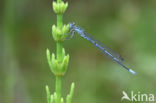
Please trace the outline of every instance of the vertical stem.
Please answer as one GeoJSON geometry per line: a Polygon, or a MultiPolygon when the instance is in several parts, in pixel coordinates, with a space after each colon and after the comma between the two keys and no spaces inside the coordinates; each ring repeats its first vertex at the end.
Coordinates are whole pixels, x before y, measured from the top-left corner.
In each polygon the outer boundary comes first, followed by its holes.
{"type": "Polygon", "coordinates": [[[56,92],[58,99],[57,97],[57,102],[60,103],[61,97],[61,95],[62,91],[61,93],[62,89],[62,77],[60,76],[56,76],[56,86],[55,90],[56,88],[56,92]]]}
{"type": "MultiPolygon", "coordinates": [[[[60,103],[61,102],[62,88],[62,76],[56,76],[56,85],[55,89],[58,99],[57,97],[57,102],[60,103]]],[[[57,48],[57,58],[61,63],[62,59],[62,42],[59,41],[58,40],[56,44],[57,48]]],[[[57,14],[57,27],[61,29],[63,24],[63,20],[61,19],[63,19],[63,15],[61,14],[57,14]]],[[[57,0],[57,2],[61,2],[63,0],[57,0]]]]}
{"type": "Polygon", "coordinates": [[[57,24],[58,28],[61,28],[63,24],[63,18],[62,14],[57,14],[57,24]]]}
{"type": "MultiPolygon", "coordinates": [[[[57,42],[56,46],[57,44],[57,58],[60,62],[62,58],[62,42],[58,41],[57,42]]],[[[62,14],[57,14],[57,27],[61,29],[63,24],[63,19],[62,21],[63,17],[62,14]]],[[[58,0],[59,3],[61,0],[58,0]]]]}
{"type": "Polygon", "coordinates": [[[57,42],[56,46],[57,44],[57,58],[61,63],[62,57],[62,42],[57,42]]]}
{"type": "Polygon", "coordinates": [[[63,0],[57,0],[57,2],[61,2],[63,0]]]}

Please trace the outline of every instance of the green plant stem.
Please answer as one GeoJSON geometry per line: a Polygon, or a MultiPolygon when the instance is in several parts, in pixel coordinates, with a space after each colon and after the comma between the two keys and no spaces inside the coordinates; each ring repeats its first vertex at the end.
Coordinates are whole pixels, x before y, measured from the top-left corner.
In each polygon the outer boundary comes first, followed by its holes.
{"type": "MultiPolygon", "coordinates": [[[[62,91],[62,77],[63,76],[59,75],[57,76],[56,77],[56,85],[55,89],[57,96],[57,102],[60,103],[61,99],[62,91]]],[[[63,42],[57,41],[56,46],[57,44],[57,58],[61,63],[62,59],[62,53],[63,55],[62,50],[62,43],[63,42]]],[[[63,15],[61,14],[57,14],[57,27],[61,29],[63,24],[63,20],[61,19],[63,19],[63,15]]],[[[61,2],[63,0],[57,0],[57,2],[61,2]]]]}
{"type": "Polygon", "coordinates": [[[58,103],[59,103],[61,99],[62,87],[62,76],[56,76],[56,86],[55,90],[56,88],[56,92],[58,99],[57,97],[58,103]]]}
{"type": "Polygon", "coordinates": [[[63,24],[63,15],[61,14],[57,14],[57,24],[58,28],[61,28],[63,24]]]}
{"type": "Polygon", "coordinates": [[[57,2],[61,2],[63,0],[57,0],[57,2]]]}
{"type": "MultiPolygon", "coordinates": [[[[57,40],[56,46],[57,44],[57,58],[60,62],[62,58],[62,42],[58,41],[57,40]]],[[[63,19],[63,15],[61,14],[57,14],[57,27],[61,29],[63,24],[63,20],[61,19],[63,19]]],[[[57,2],[61,2],[61,0],[57,0],[57,2]]]]}
{"type": "Polygon", "coordinates": [[[56,43],[57,47],[57,58],[61,63],[62,57],[62,42],[58,42],[56,43]]]}

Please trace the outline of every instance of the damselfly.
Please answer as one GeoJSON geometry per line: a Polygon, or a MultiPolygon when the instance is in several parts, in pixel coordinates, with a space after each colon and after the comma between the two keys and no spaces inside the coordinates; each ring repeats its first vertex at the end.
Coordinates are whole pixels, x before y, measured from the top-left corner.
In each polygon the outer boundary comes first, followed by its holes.
{"type": "Polygon", "coordinates": [[[89,34],[84,31],[83,29],[77,26],[73,23],[70,23],[70,32],[72,32],[72,37],[74,35],[74,31],[75,32],[79,35],[85,39],[89,41],[93,44],[100,50],[109,57],[116,62],[126,69],[131,73],[134,75],[136,75],[136,71],[135,73],[132,69],[128,68],[125,64],[124,66],[123,59],[119,54],[118,54],[114,52],[110,49],[105,46],[105,45],[101,43],[89,34]]]}

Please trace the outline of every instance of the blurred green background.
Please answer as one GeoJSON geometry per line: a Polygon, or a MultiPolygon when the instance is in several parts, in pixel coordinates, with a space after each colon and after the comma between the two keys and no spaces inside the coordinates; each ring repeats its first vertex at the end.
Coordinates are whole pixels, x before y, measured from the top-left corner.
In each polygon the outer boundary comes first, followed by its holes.
{"type": "MultiPolygon", "coordinates": [[[[134,76],[117,64],[113,62],[105,56],[91,44],[77,35],[71,40],[64,41],[64,47],[70,55],[70,60],[68,70],[63,79],[63,96],[64,98],[69,91],[71,82],[75,81],[75,91],[72,103],[120,103],[123,90],[130,95],[131,90],[132,91],[137,94],[138,92],[156,95],[156,45],[156,0],[66,0],[69,2],[69,6],[64,16],[64,23],[74,22],[79,26],[83,28],[103,43],[122,55],[125,59],[125,63],[130,67],[137,72],[137,76],[134,76]]],[[[0,103],[46,103],[45,84],[49,85],[52,93],[54,92],[55,84],[55,78],[52,74],[49,68],[46,57],[46,49],[49,48],[51,52],[55,52],[56,46],[51,34],[51,28],[52,24],[56,24],[56,16],[52,10],[51,4],[53,0],[1,0],[0,3],[0,103]]]]}

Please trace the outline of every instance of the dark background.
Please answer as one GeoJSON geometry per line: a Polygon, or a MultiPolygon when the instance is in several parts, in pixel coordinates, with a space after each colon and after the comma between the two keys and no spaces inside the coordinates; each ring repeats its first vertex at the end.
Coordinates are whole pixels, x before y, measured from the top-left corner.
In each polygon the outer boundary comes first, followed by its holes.
{"type": "MultiPolygon", "coordinates": [[[[69,6],[64,16],[64,23],[74,22],[79,26],[83,28],[103,43],[123,56],[127,65],[137,72],[137,76],[134,76],[117,64],[113,62],[105,56],[91,44],[77,35],[71,40],[64,41],[63,45],[70,57],[69,65],[67,73],[63,78],[63,98],[67,95],[69,91],[71,82],[75,82],[76,85],[72,103],[120,103],[123,90],[130,95],[131,91],[137,94],[140,93],[152,94],[156,95],[156,53],[156,0],[69,0],[69,6]]],[[[55,53],[56,49],[55,43],[51,34],[51,26],[56,23],[56,15],[52,10],[51,4],[53,0],[1,0],[0,3],[0,103],[46,103],[45,84],[49,85],[51,91],[53,94],[55,87],[55,77],[51,72],[46,59],[46,49],[49,48],[51,52],[55,53]]]]}

